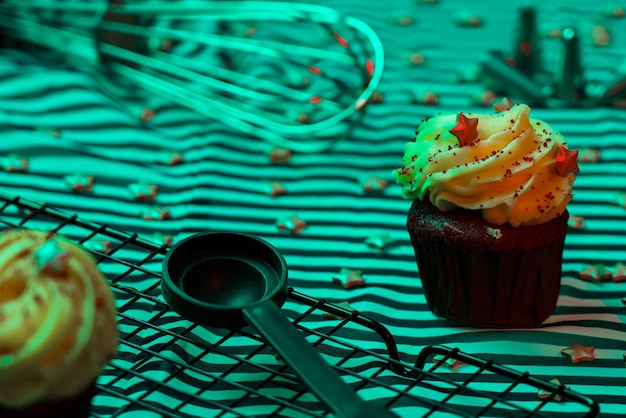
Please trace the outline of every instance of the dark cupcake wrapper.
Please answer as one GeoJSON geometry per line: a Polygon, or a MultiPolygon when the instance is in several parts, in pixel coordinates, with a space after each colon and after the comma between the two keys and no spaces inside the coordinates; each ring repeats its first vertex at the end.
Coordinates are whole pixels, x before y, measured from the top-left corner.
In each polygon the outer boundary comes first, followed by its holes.
{"type": "Polygon", "coordinates": [[[95,381],[81,392],[72,397],[58,400],[48,400],[35,403],[20,409],[8,409],[0,406],[0,417],[5,418],[88,418],[90,413],[91,405],[91,401],[95,393],[95,381]]]}
{"type": "Polygon", "coordinates": [[[409,231],[414,248],[423,287],[427,302],[432,312],[439,316],[464,325],[480,327],[507,328],[529,328],[538,326],[553,313],[556,306],[560,288],[562,256],[564,243],[564,234],[558,236],[552,244],[533,250],[516,250],[503,252],[493,251],[465,251],[460,248],[416,237],[409,231]]]}

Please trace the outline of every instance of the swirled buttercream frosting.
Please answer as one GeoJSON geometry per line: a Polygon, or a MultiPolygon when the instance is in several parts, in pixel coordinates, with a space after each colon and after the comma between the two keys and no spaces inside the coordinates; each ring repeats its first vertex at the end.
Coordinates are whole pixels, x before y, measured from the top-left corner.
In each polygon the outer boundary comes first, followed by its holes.
{"type": "Polygon", "coordinates": [[[78,394],[94,381],[106,363],[116,354],[118,339],[113,293],[90,255],[72,243],[50,233],[17,229],[3,231],[0,237],[0,406],[11,409],[19,409],[40,401],[62,399],[78,394]]]}
{"type": "Polygon", "coordinates": [[[547,123],[530,118],[530,107],[519,103],[503,111],[492,114],[441,114],[425,120],[419,125],[414,141],[407,143],[401,166],[392,172],[396,180],[402,187],[402,196],[408,199],[428,200],[443,212],[458,208],[482,211],[482,216],[487,222],[498,225],[508,222],[513,226],[540,224],[561,215],[571,199],[574,173],[579,171],[576,161],[578,151],[567,150],[565,139],[547,123]]]}

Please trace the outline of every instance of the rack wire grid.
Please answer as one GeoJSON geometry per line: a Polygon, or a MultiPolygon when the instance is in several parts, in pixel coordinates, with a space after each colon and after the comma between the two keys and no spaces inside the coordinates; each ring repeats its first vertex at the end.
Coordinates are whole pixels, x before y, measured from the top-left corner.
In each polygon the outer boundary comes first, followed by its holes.
{"type": "MultiPolygon", "coordinates": [[[[250,327],[234,330],[209,329],[183,319],[166,305],[160,291],[161,262],[169,247],[117,229],[83,220],[75,214],[17,197],[0,194],[0,229],[20,227],[58,232],[93,253],[116,295],[120,336],[119,355],[107,365],[99,379],[91,413],[92,417],[322,417],[333,415],[304,386],[250,327]]],[[[414,363],[402,360],[393,337],[383,325],[361,314],[303,294],[291,288],[283,311],[351,387],[364,399],[379,402],[401,417],[502,417],[595,417],[600,409],[594,400],[567,388],[445,346],[427,346],[420,351],[414,363]],[[377,340],[365,347],[347,337],[367,333],[368,341],[377,340]],[[454,364],[464,364],[456,371],[454,364]]]]}

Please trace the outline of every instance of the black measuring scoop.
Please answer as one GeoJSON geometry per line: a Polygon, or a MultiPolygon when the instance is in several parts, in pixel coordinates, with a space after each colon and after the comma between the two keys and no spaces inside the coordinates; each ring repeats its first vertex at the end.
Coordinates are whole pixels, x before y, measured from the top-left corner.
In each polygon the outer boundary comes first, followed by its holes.
{"type": "Polygon", "coordinates": [[[350,388],[318,353],[290,321],[281,314],[280,309],[287,297],[287,266],[283,257],[273,246],[261,239],[251,235],[235,233],[208,232],[191,236],[174,245],[164,258],[162,272],[162,289],[165,300],[182,317],[194,322],[213,327],[236,329],[247,324],[253,326],[282,359],[323,403],[340,418],[374,418],[397,417],[383,406],[364,401],[350,388]]]}

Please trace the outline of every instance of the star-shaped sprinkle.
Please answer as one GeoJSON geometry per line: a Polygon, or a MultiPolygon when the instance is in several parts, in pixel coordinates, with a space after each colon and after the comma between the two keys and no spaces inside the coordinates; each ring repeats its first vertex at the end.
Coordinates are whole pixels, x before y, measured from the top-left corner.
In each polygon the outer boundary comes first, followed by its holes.
{"type": "Polygon", "coordinates": [[[386,248],[395,244],[395,240],[391,236],[389,233],[384,233],[380,234],[376,234],[372,235],[365,240],[365,244],[370,247],[375,248],[382,250],[386,249],[386,248]]]}
{"type": "Polygon", "coordinates": [[[83,246],[92,251],[101,252],[99,253],[108,254],[111,250],[111,242],[107,240],[101,240],[92,238],[85,242],[83,246]]]}
{"type": "Polygon", "coordinates": [[[279,218],[276,223],[277,228],[281,230],[287,230],[295,234],[299,233],[305,229],[307,225],[307,223],[301,219],[296,215],[291,215],[293,216],[283,217],[279,218]]]}
{"type": "Polygon", "coordinates": [[[171,246],[173,242],[173,238],[172,235],[166,234],[159,232],[154,232],[150,237],[153,241],[170,246],[171,246]]]}
{"type": "Polygon", "coordinates": [[[577,173],[580,171],[577,162],[578,150],[567,150],[564,146],[560,145],[557,150],[555,161],[556,162],[555,167],[558,175],[564,177],[571,173],[577,173]]]}
{"type": "Polygon", "coordinates": [[[497,103],[493,105],[493,108],[496,113],[498,113],[510,110],[514,105],[512,101],[507,97],[504,97],[501,102],[497,103]]]}
{"type": "MultiPolygon", "coordinates": [[[[341,302],[333,304],[346,310],[351,312],[355,312],[357,310],[356,309],[352,307],[348,301],[343,301],[341,302]]],[[[349,315],[341,316],[337,315],[333,313],[327,312],[326,311],[323,315],[324,318],[329,319],[337,320],[339,319],[343,319],[349,315]]]]}
{"type": "Polygon", "coordinates": [[[450,370],[455,371],[462,367],[466,365],[466,363],[462,362],[462,361],[452,357],[445,358],[448,356],[440,355],[436,355],[433,357],[433,361],[438,364],[443,362],[448,366],[450,370]]]}
{"type": "Polygon", "coordinates": [[[626,264],[622,263],[617,263],[614,268],[614,272],[612,278],[614,282],[626,282],[626,264]]]}
{"type": "Polygon", "coordinates": [[[290,161],[292,156],[292,151],[288,149],[284,148],[276,148],[269,153],[269,158],[271,163],[274,164],[286,163],[290,161]]]}
{"type": "Polygon", "coordinates": [[[580,230],[584,229],[584,217],[576,216],[571,214],[568,220],[567,225],[570,229],[576,230],[580,230]]]}
{"type": "Polygon", "coordinates": [[[271,197],[274,198],[278,196],[286,194],[286,189],[282,184],[281,182],[277,181],[271,181],[273,182],[268,182],[265,186],[266,193],[271,197]]]}
{"type": "Polygon", "coordinates": [[[597,283],[603,281],[610,280],[612,276],[611,272],[602,264],[597,264],[593,265],[586,265],[583,270],[579,273],[579,277],[584,280],[588,281],[592,281],[597,283]]]}
{"type": "Polygon", "coordinates": [[[345,289],[350,289],[356,287],[360,287],[364,285],[365,281],[362,275],[362,270],[355,270],[344,268],[342,268],[339,273],[334,275],[332,278],[333,283],[337,284],[341,286],[345,289]]]}
{"type": "Polygon", "coordinates": [[[137,183],[133,183],[128,186],[131,193],[135,200],[154,200],[156,199],[159,187],[157,185],[153,185],[141,182],[137,183]]]}
{"type": "MultiPolygon", "coordinates": [[[[562,401],[562,395],[557,394],[553,391],[549,391],[541,389],[538,392],[538,397],[541,399],[546,399],[550,398],[551,400],[559,402],[562,401]]],[[[550,380],[550,383],[560,386],[562,385],[560,381],[557,378],[550,380]]],[[[565,390],[570,390],[570,386],[564,386],[565,390]]]]}
{"type": "Polygon", "coordinates": [[[80,174],[73,174],[64,177],[65,181],[67,185],[72,191],[81,192],[87,192],[92,191],[94,183],[94,177],[80,174]]]}
{"type": "Polygon", "coordinates": [[[371,177],[364,182],[363,187],[364,191],[369,193],[376,192],[382,192],[388,187],[389,183],[387,180],[381,179],[377,177],[371,177]]]}
{"type": "Polygon", "coordinates": [[[488,106],[492,104],[497,98],[498,96],[496,92],[492,90],[482,90],[484,91],[479,91],[475,93],[472,97],[476,103],[478,103],[484,106],[488,106]]]}
{"type": "Polygon", "coordinates": [[[69,254],[59,246],[57,240],[53,238],[49,238],[43,245],[36,250],[34,254],[38,266],[42,272],[55,276],[59,276],[63,277],[67,274],[69,254]]]}
{"type": "Polygon", "coordinates": [[[25,172],[28,167],[28,159],[25,157],[19,156],[15,154],[9,154],[4,160],[2,165],[7,172],[25,172]]]}
{"type": "Polygon", "coordinates": [[[591,163],[599,162],[600,160],[600,151],[597,149],[589,148],[585,148],[580,151],[578,158],[578,161],[582,163],[586,163],[593,162],[591,163]]]}
{"type": "Polygon", "coordinates": [[[612,202],[613,203],[618,205],[625,209],[626,209],[626,193],[618,193],[613,197],[612,202]]]}
{"type": "Polygon", "coordinates": [[[595,348],[592,346],[585,346],[578,343],[573,343],[570,347],[565,349],[561,350],[561,354],[566,357],[570,358],[571,362],[574,363],[594,361],[595,359],[595,348]]]}
{"type": "Polygon", "coordinates": [[[140,117],[141,121],[146,122],[146,123],[153,119],[156,114],[156,111],[152,109],[151,109],[146,108],[142,109],[140,117]]]}
{"type": "Polygon", "coordinates": [[[141,217],[145,220],[164,220],[170,218],[171,214],[170,210],[165,209],[159,206],[154,206],[143,209],[141,213],[141,217]]]}
{"type": "Polygon", "coordinates": [[[182,164],[184,161],[183,155],[179,151],[173,150],[162,150],[159,156],[159,161],[166,165],[172,166],[182,164]]]}
{"type": "Polygon", "coordinates": [[[454,128],[450,129],[450,133],[459,139],[459,145],[464,146],[470,144],[475,141],[478,137],[478,133],[477,129],[478,123],[478,118],[470,118],[466,117],[463,113],[459,113],[457,123],[454,128]]]}

